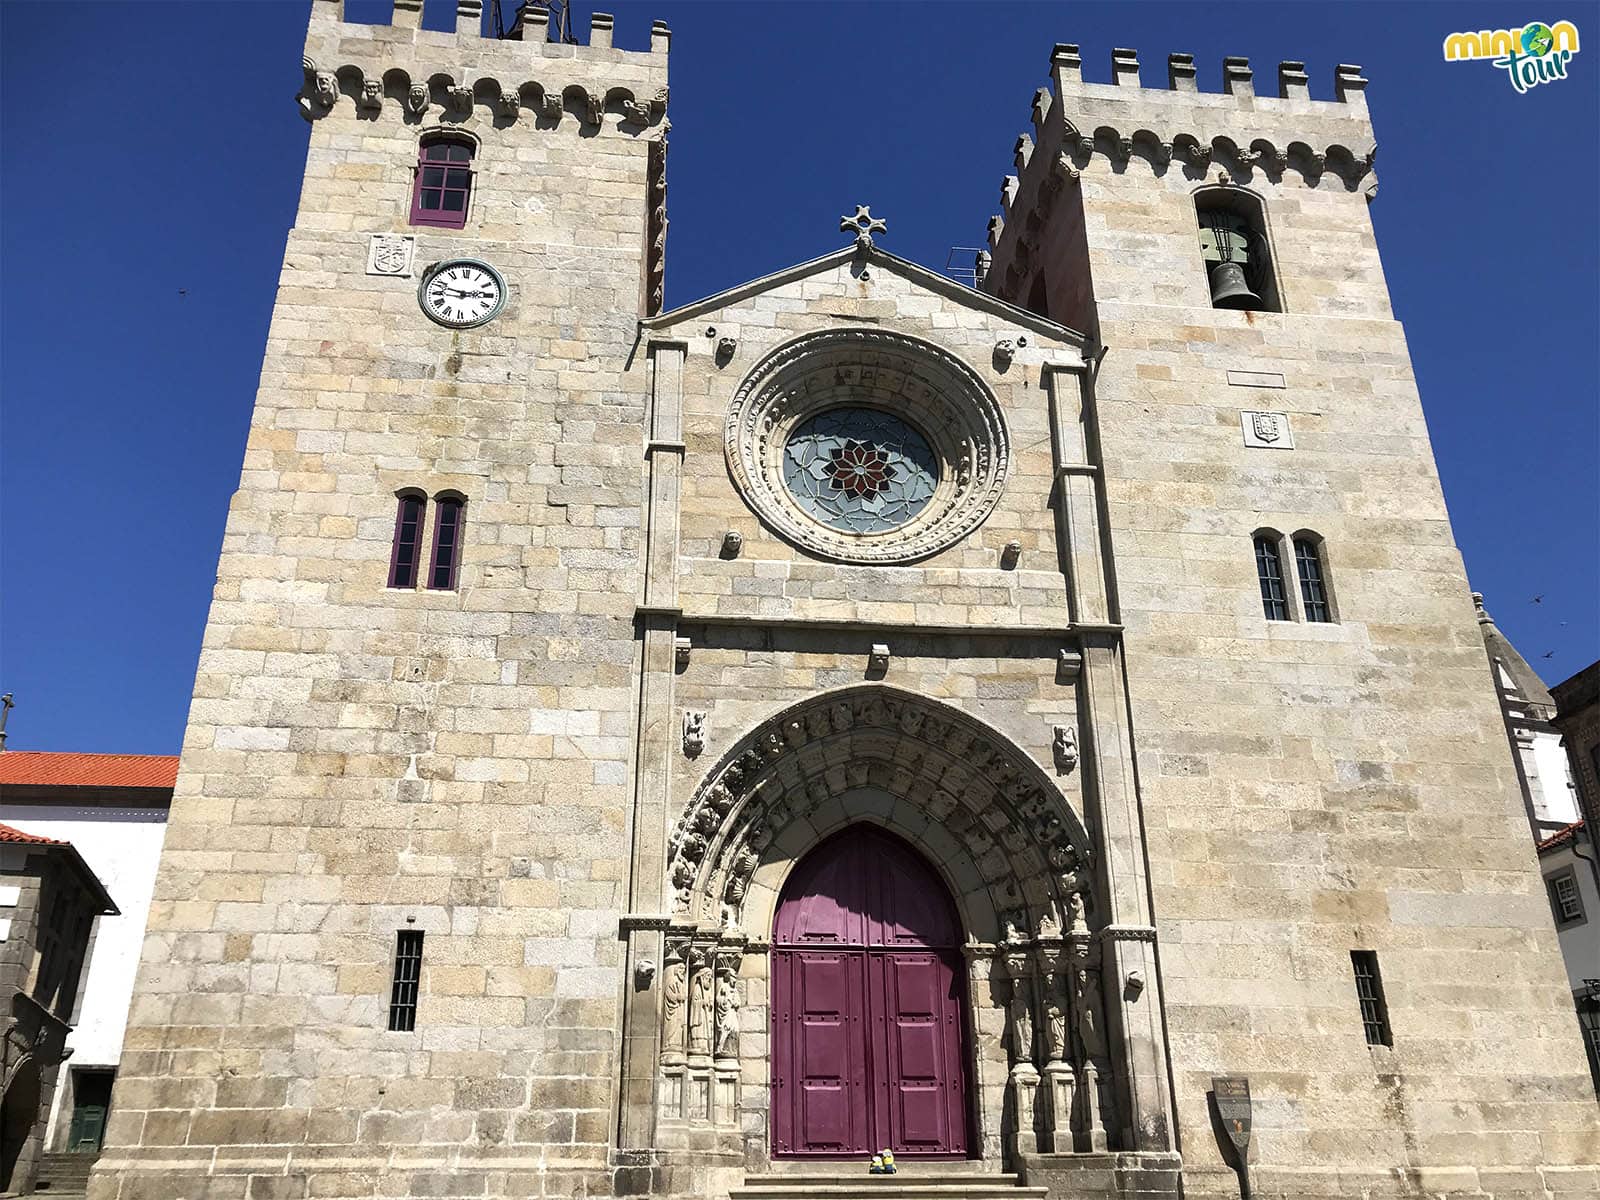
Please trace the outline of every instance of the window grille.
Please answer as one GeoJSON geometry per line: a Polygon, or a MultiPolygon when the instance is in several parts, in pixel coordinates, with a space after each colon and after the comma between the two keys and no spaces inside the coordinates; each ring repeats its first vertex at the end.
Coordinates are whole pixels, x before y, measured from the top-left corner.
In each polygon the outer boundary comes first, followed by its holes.
{"type": "Polygon", "coordinates": [[[414,185],[410,224],[457,228],[465,227],[473,175],[472,164],[474,148],[470,142],[459,138],[433,137],[421,143],[414,185]]]}
{"type": "Polygon", "coordinates": [[[1318,546],[1309,538],[1296,538],[1294,542],[1295,555],[1306,620],[1310,622],[1331,622],[1331,615],[1318,546]]]}
{"type": "Polygon", "coordinates": [[[1268,535],[1257,535],[1254,541],[1256,562],[1265,616],[1269,620],[1288,620],[1288,614],[1279,551],[1274,538],[1268,535]]]}
{"type": "Polygon", "coordinates": [[[437,502],[437,518],[431,568],[428,585],[432,590],[450,590],[456,588],[463,519],[464,502],[459,497],[440,497],[437,502]]]}
{"type": "Polygon", "coordinates": [[[1351,956],[1365,1036],[1368,1044],[1392,1046],[1392,1035],[1376,952],[1372,951],[1352,950],[1351,956]]]}
{"type": "Polygon", "coordinates": [[[425,511],[425,498],[419,493],[408,493],[400,495],[389,581],[389,586],[396,588],[412,588],[416,584],[422,525],[425,511]]]}
{"type": "Polygon", "coordinates": [[[419,930],[398,930],[395,958],[393,983],[388,1025],[389,1031],[410,1032],[415,1029],[424,933],[419,930]]]}

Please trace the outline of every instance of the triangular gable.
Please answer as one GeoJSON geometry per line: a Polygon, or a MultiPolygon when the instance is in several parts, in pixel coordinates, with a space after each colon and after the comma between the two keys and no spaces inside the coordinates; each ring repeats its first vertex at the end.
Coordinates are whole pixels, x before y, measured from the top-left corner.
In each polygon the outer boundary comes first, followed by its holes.
{"type": "MultiPolygon", "coordinates": [[[[865,252],[866,261],[878,268],[891,271],[912,283],[960,305],[997,316],[1020,327],[1081,349],[1089,339],[1082,333],[960,283],[934,271],[876,247],[865,252]]],[[[642,320],[642,329],[661,330],[803,279],[836,269],[855,260],[860,251],[853,245],[642,320]]]]}

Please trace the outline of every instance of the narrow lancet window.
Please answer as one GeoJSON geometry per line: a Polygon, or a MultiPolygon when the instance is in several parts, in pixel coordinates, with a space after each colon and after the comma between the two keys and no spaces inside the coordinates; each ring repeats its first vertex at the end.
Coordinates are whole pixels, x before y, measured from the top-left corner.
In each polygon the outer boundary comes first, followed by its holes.
{"type": "Polygon", "coordinates": [[[1269,620],[1288,620],[1289,616],[1279,550],[1274,537],[1266,534],[1257,534],[1254,540],[1256,564],[1265,617],[1269,620]]]}
{"type": "Polygon", "coordinates": [[[415,1030],[424,934],[419,929],[398,930],[395,956],[391,999],[388,1022],[389,1031],[410,1032],[415,1030]]]}
{"type": "Polygon", "coordinates": [[[431,590],[453,590],[457,585],[464,507],[464,502],[460,497],[442,496],[437,499],[437,520],[428,586],[431,590]]]}
{"type": "Polygon", "coordinates": [[[395,588],[413,588],[416,584],[423,519],[425,511],[425,497],[419,492],[406,492],[400,494],[388,586],[395,588]]]}
{"type": "Polygon", "coordinates": [[[1329,623],[1332,619],[1319,548],[1313,539],[1298,536],[1294,541],[1295,557],[1306,621],[1329,623]]]}
{"type": "Polygon", "coordinates": [[[1362,1020],[1367,1044],[1393,1046],[1393,1040],[1376,951],[1352,950],[1351,956],[1362,1020]]]}

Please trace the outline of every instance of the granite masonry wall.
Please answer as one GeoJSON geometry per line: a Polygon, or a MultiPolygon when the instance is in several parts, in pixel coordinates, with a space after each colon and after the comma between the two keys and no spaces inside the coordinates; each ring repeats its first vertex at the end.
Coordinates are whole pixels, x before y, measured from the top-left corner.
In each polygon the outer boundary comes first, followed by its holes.
{"type": "Polygon", "coordinates": [[[1256,1101],[1252,1175],[1256,1196],[1582,1196],[1600,1188],[1600,1128],[1492,686],[1482,671],[1469,587],[1450,527],[1402,329],[1393,318],[1368,208],[1377,190],[1361,69],[1339,66],[1335,101],[1311,101],[1302,64],[1284,63],[1276,96],[1257,95],[1247,63],[1227,60],[1224,93],[1196,93],[1193,61],[1173,55],[1167,89],[1140,86],[1135,52],[1113,52],[1114,84],[1084,84],[1076,46],[1058,46],[996,223],[987,289],[1025,300],[1042,274],[1053,313],[1090,285],[1104,354],[1095,400],[1149,850],[1187,1195],[1237,1195],[1207,1104],[1213,1075],[1247,1074],[1256,1101]],[[1221,184],[1263,199],[1284,312],[1212,309],[1197,236],[1195,190],[1221,184]],[[1291,621],[1265,620],[1251,544],[1259,529],[1321,538],[1335,620],[1312,624],[1291,593],[1291,621]],[[1377,951],[1393,1029],[1393,1047],[1365,1043],[1349,953],[1377,951]],[[1240,430],[1242,410],[1286,413],[1294,446],[1248,447],[1240,430]]]}

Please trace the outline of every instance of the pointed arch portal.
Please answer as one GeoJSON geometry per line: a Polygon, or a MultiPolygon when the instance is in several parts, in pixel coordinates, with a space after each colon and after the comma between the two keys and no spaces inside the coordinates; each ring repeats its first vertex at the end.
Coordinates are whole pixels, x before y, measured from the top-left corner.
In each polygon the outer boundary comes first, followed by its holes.
{"type": "Polygon", "coordinates": [[[773,934],[772,985],[774,1153],[782,1157],[855,1156],[885,1147],[906,1155],[960,1157],[968,1151],[966,1008],[960,922],[950,894],[934,869],[905,842],[871,825],[857,823],[819,844],[795,868],[781,892],[773,934]]]}

